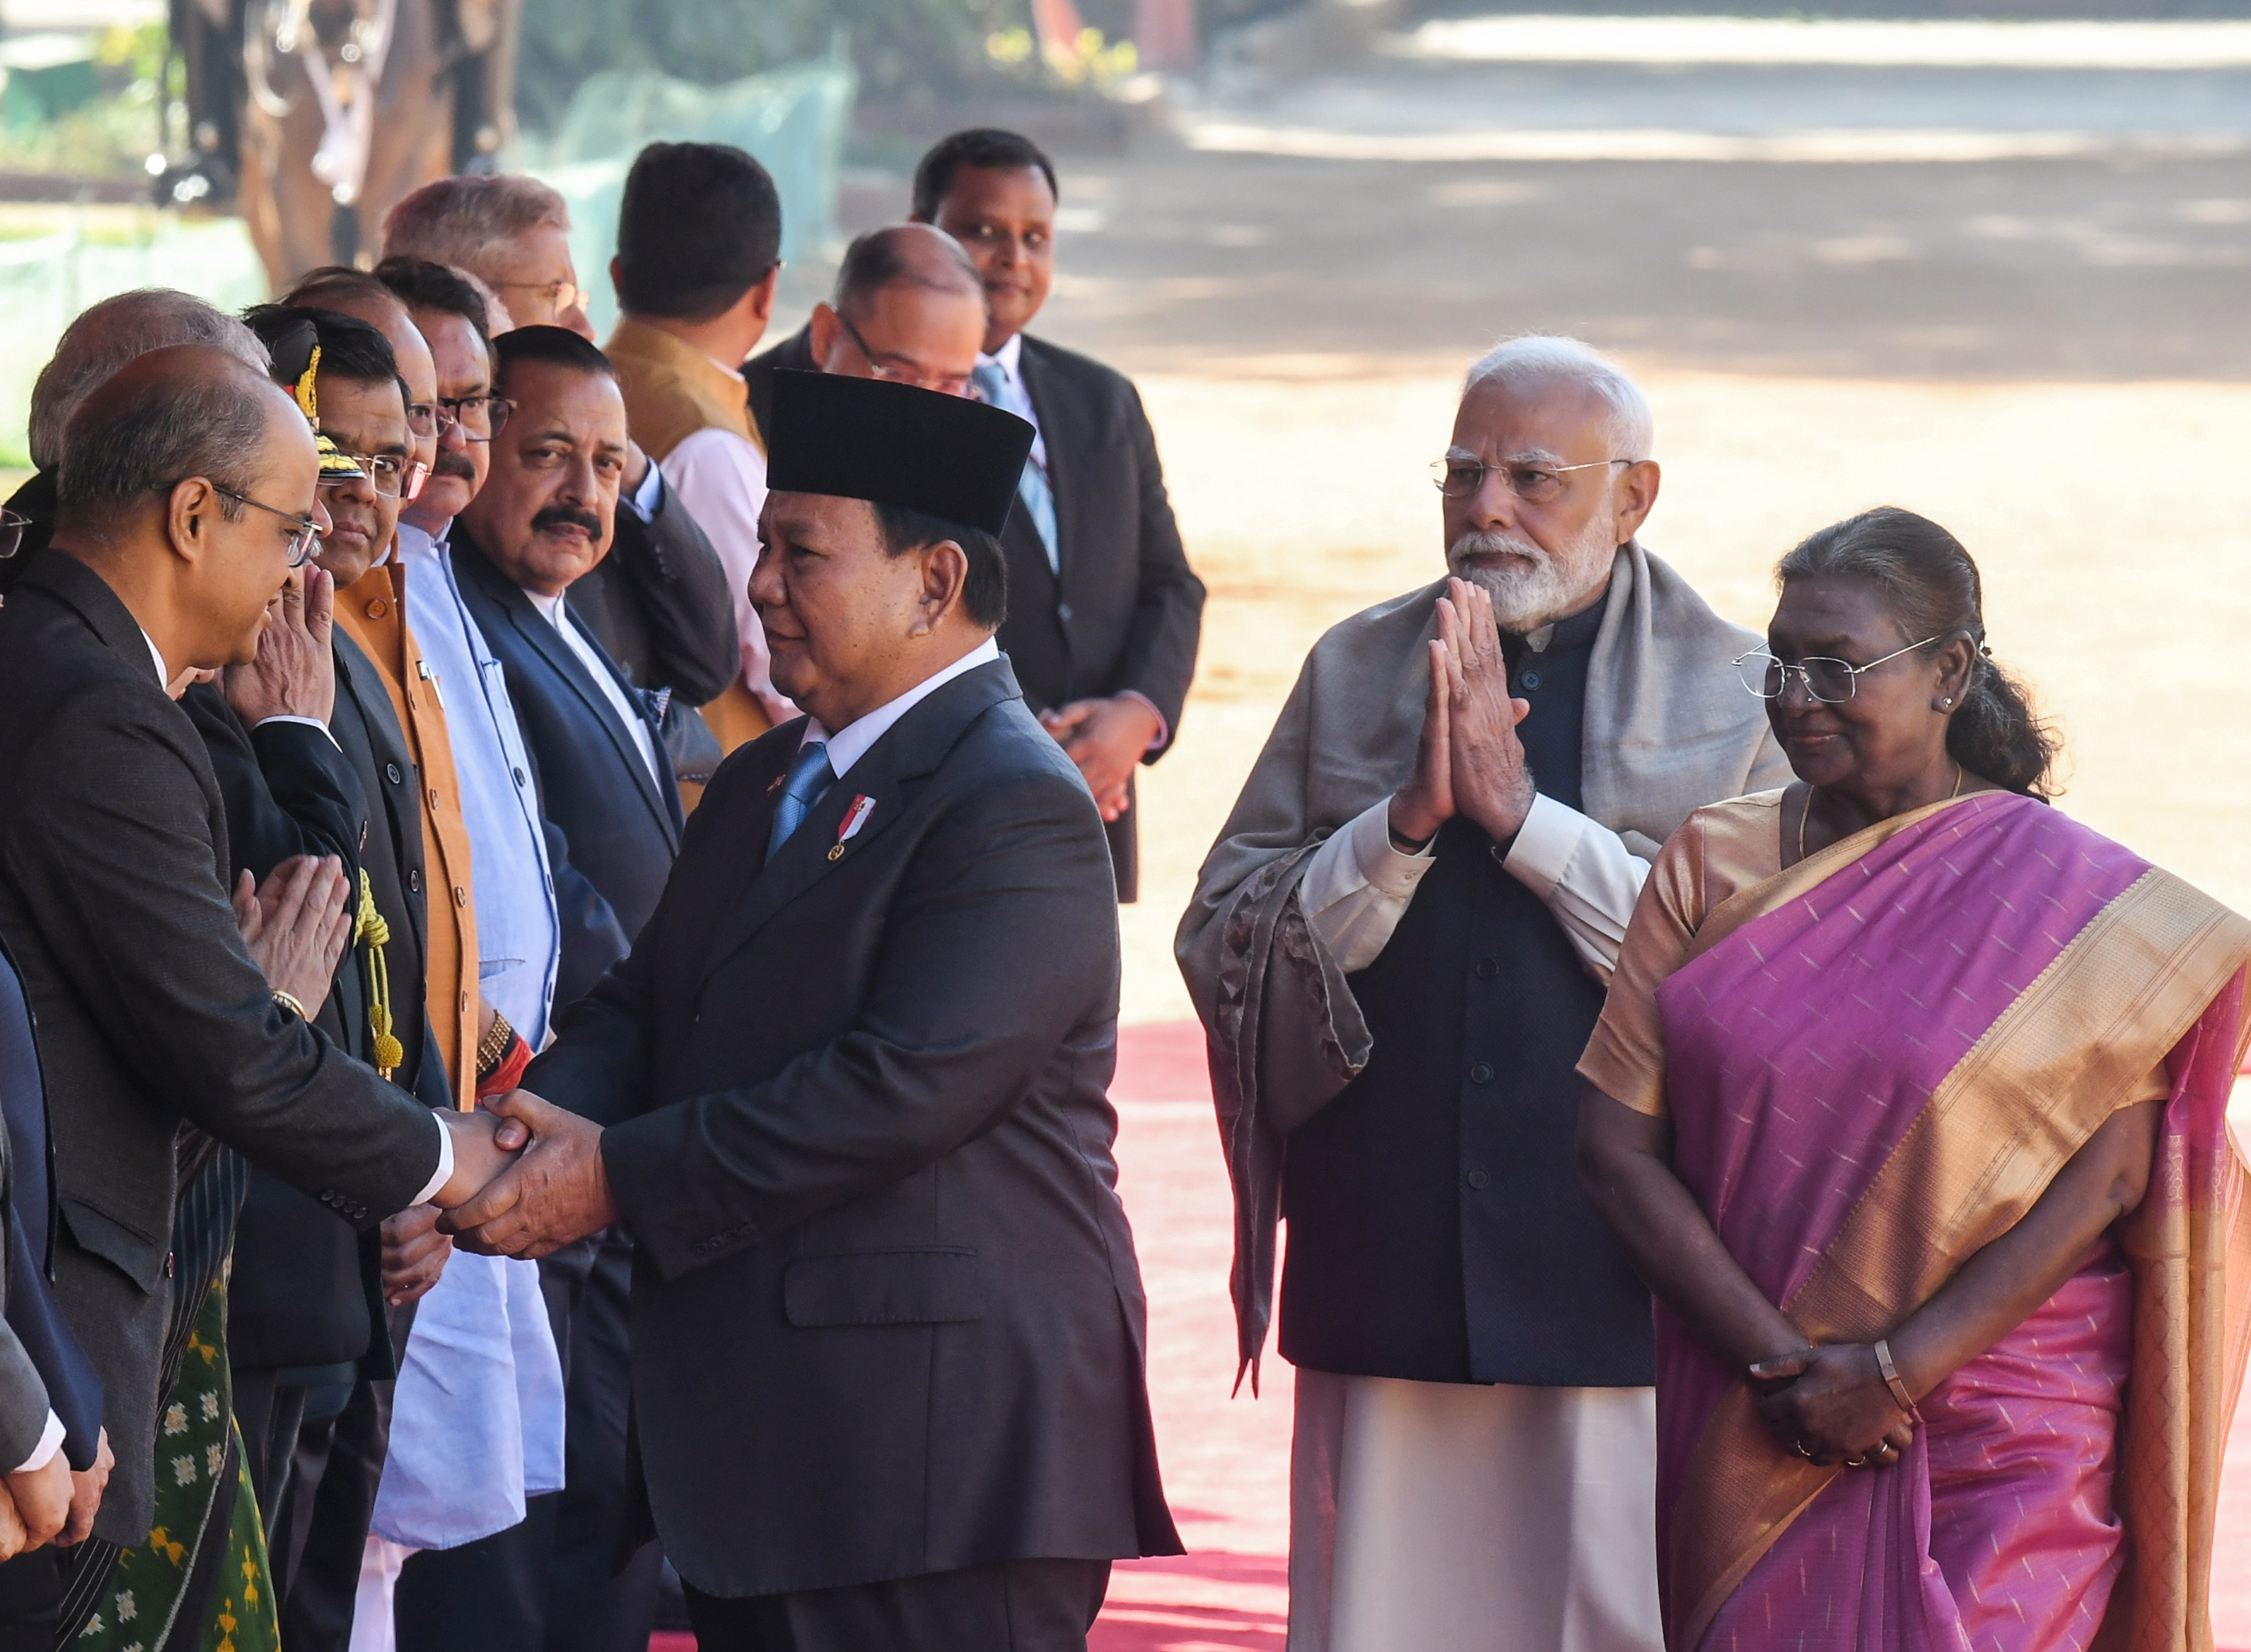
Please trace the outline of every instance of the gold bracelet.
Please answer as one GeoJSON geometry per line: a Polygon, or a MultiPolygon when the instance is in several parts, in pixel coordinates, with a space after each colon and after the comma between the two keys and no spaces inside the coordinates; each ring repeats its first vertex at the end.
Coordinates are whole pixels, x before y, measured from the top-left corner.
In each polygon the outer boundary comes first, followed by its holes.
{"type": "Polygon", "coordinates": [[[476,1053],[477,1075],[480,1079],[489,1075],[502,1062],[516,1035],[513,1027],[504,1016],[495,1013],[492,1026],[481,1040],[476,1053]]]}
{"type": "Polygon", "coordinates": [[[291,993],[278,988],[271,989],[271,996],[274,1002],[294,1014],[301,1021],[309,1022],[311,1019],[303,1004],[291,993]]]}
{"type": "Polygon", "coordinates": [[[1898,1372],[1888,1346],[1887,1338],[1878,1338],[1873,1345],[1880,1374],[1901,1408],[1911,1414],[1915,1414],[1915,1404],[1898,1372]]]}

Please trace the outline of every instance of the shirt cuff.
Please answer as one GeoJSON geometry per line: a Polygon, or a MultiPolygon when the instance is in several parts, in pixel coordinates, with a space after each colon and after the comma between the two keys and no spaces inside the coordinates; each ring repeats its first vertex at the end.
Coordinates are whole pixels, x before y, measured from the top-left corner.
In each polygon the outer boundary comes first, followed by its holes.
{"type": "Polygon", "coordinates": [[[454,1166],[454,1152],[450,1129],[434,1110],[431,1116],[440,1136],[440,1148],[436,1171],[432,1178],[411,1203],[417,1206],[428,1203],[452,1177],[454,1166]]]}
{"type": "Polygon", "coordinates": [[[1543,902],[1555,894],[1592,821],[1585,815],[1541,793],[1537,795],[1503,862],[1504,867],[1543,902]]]}
{"type": "Polygon", "coordinates": [[[1368,883],[1383,895],[1403,901],[1411,898],[1421,881],[1435,864],[1435,837],[1414,854],[1400,851],[1392,844],[1389,816],[1390,799],[1388,796],[1354,819],[1346,829],[1351,834],[1354,861],[1368,883]]]}
{"type": "Polygon", "coordinates": [[[651,521],[661,505],[663,494],[663,480],[656,460],[650,456],[646,474],[641,487],[631,495],[623,497],[622,501],[645,522],[651,521]]]}
{"type": "Polygon", "coordinates": [[[1162,711],[1148,696],[1137,690],[1129,688],[1122,691],[1117,697],[1135,699],[1146,706],[1157,718],[1158,729],[1144,750],[1151,751],[1160,750],[1168,743],[1170,732],[1168,722],[1162,711]]]}
{"type": "Polygon", "coordinates": [[[20,1473],[33,1471],[44,1468],[63,1447],[66,1432],[64,1425],[54,1411],[49,1409],[41,1437],[28,1457],[12,1472],[20,1473]]]}
{"type": "Polygon", "coordinates": [[[291,723],[302,725],[316,729],[340,750],[332,731],[320,719],[301,715],[281,714],[265,718],[254,726],[253,731],[275,723],[291,723]]]}

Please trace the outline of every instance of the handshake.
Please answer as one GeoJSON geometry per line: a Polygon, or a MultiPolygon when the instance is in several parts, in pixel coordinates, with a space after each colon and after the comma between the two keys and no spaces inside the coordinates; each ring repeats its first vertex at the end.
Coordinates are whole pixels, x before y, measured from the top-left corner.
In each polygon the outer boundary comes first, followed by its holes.
{"type": "Polygon", "coordinates": [[[487,1255],[537,1259],[616,1223],[621,1217],[606,1178],[601,1153],[602,1128],[520,1089],[486,1103],[476,1112],[439,1115],[453,1135],[454,1172],[433,1199],[441,1212],[434,1226],[469,1250],[487,1255]]]}

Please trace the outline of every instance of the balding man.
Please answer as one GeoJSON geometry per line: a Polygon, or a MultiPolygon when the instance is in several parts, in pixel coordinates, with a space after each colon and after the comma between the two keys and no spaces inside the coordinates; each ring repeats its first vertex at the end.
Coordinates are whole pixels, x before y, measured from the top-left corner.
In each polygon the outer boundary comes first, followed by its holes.
{"type": "Polygon", "coordinates": [[[518,175],[465,175],[440,179],[401,198],[384,220],[384,258],[415,258],[466,269],[495,291],[514,325],[558,325],[592,341],[595,337],[571,253],[569,206],[558,191],[536,179],[518,175]]]}
{"type": "Polygon", "coordinates": [[[954,238],[928,225],[907,224],[871,231],[852,242],[840,267],[830,302],[817,304],[806,327],[775,349],[751,360],[745,370],[752,415],[762,432],[771,426],[773,376],[779,370],[815,370],[912,384],[956,396],[968,396],[987,321],[984,288],[976,267],[954,238]]]}
{"type": "Polygon", "coordinates": [[[177,1133],[191,1123],[364,1227],[423,1200],[457,1204],[503,1161],[489,1116],[431,1113],[313,1031],[291,994],[274,989],[244,946],[229,899],[224,807],[202,742],[163,686],[179,673],[251,662],[271,602],[323,528],[314,436],[289,396],[225,349],[191,344],[144,354],[87,397],[65,428],[54,546],[28,570],[0,613],[0,700],[17,712],[0,730],[0,930],[37,1019],[52,1116],[58,1228],[52,1266],[61,1306],[100,1372],[118,1464],[94,1531],[118,1545],[142,1543],[152,1520],[159,1350],[167,1313],[177,1133]]]}
{"type": "Polygon", "coordinates": [[[142,288],[103,299],[80,314],[65,330],[34,384],[29,408],[29,452],[37,471],[4,503],[27,521],[16,558],[0,562],[0,586],[46,543],[52,531],[56,485],[66,421],[84,399],[129,361],[150,350],[175,344],[205,343],[216,346],[255,370],[264,370],[265,349],[241,322],[190,294],[166,288],[142,288]]]}
{"type": "Polygon", "coordinates": [[[1291,1573],[1292,1652],[1656,1652],[1662,1641],[1655,1576],[1653,1352],[1650,1297],[1585,1199],[1574,1165],[1578,1058],[1596,1018],[1628,917],[1659,843],[1698,805],[1779,782],[1784,769],[1757,702],[1728,681],[1724,662],[1756,639],[1721,619],[1634,537],[1659,494],[1648,404],[1625,375],[1576,340],[1532,337],[1505,343],[1472,368],[1446,453],[1435,465],[1450,577],[1347,619],[1320,639],[1204,869],[1176,944],[1209,1040],[1213,1081],[1236,1201],[1236,1303],[1243,1365],[1256,1365],[1267,1330],[1278,1218],[1289,1219],[1278,1345],[1298,1370],[1291,1573]]]}

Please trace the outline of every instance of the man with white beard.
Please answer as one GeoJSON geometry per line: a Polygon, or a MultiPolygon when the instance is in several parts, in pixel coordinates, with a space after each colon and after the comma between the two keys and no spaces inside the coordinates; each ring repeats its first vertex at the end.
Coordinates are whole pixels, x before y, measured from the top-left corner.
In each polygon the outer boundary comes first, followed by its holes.
{"type": "Polygon", "coordinates": [[[1729,662],[1759,639],[1726,622],[1634,538],[1659,491],[1647,401],[1624,373],[1576,340],[1527,336],[1502,344],[1472,368],[1437,480],[1451,577],[1348,619],[1319,640],[1202,874],[1176,949],[1209,1035],[1214,1086],[1237,1207],[1233,1281],[1242,1363],[1255,1369],[1270,1318],[1277,1220],[1289,1220],[1278,1347],[1298,1370],[1292,1485],[1290,1652],[1657,1652],[1662,1642],[1655,1568],[1653,1346],[1650,1297],[1583,1197],[1573,1158],[1581,1083],[1574,1075],[1650,861],[1692,809],[1787,778],[1761,704],[1734,683],[1729,662]]]}

